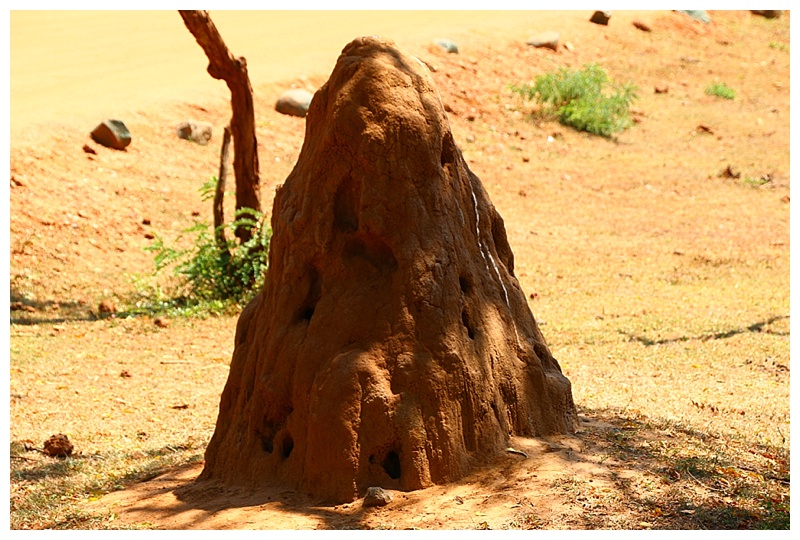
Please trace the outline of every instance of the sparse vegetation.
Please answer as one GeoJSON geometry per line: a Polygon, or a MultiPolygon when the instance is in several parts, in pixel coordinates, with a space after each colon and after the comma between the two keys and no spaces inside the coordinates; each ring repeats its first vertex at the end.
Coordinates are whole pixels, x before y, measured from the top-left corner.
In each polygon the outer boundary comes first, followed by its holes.
{"type": "Polygon", "coordinates": [[[770,48],[775,49],[786,52],[790,51],[789,50],[789,46],[783,43],[775,42],[776,41],[772,41],[768,44],[770,48]]]}
{"type": "Polygon", "coordinates": [[[705,91],[705,94],[720,97],[726,99],[731,100],[735,99],[736,95],[735,90],[728,86],[724,83],[715,83],[708,86],[705,91]]]}
{"type": "Polygon", "coordinates": [[[633,125],[629,109],[632,102],[637,98],[636,87],[631,84],[619,85],[610,81],[605,71],[596,64],[589,64],[577,71],[561,67],[557,73],[548,73],[537,77],[533,85],[511,86],[512,91],[529,100],[533,100],[545,106],[544,114],[553,115],[563,124],[584,131],[605,137],[609,137],[633,125]]]}
{"type": "MultiPolygon", "coordinates": [[[[158,298],[157,303],[161,306],[200,308],[216,311],[230,304],[245,304],[263,284],[264,275],[268,262],[268,255],[271,230],[266,223],[264,215],[251,209],[243,209],[238,212],[235,221],[223,225],[214,232],[208,223],[200,222],[185,230],[183,234],[193,238],[191,247],[179,248],[168,246],[160,236],[156,236],[151,246],[145,249],[154,253],[156,274],[170,267],[178,281],[168,295],[168,299],[158,298]],[[252,238],[241,244],[233,234],[240,225],[252,230],[252,238]],[[219,238],[226,238],[223,248],[218,243],[219,238]],[[220,235],[220,229],[231,232],[227,235],[220,235]]],[[[213,178],[200,189],[204,200],[213,197],[217,179],[213,178]]],[[[139,305],[147,305],[146,300],[139,305]]]]}

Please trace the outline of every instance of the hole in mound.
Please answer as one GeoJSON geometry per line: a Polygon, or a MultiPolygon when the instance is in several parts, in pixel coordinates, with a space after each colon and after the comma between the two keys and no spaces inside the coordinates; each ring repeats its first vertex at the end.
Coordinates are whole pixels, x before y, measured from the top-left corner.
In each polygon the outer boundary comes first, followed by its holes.
{"type": "Polygon", "coordinates": [[[343,179],[336,192],[334,200],[334,226],[339,230],[343,232],[353,232],[357,230],[359,226],[359,220],[357,210],[358,204],[360,197],[360,186],[352,177],[348,176],[343,179]]]}
{"type": "Polygon", "coordinates": [[[452,163],[455,161],[455,144],[451,133],[448,132],[444,135],[442,143],[441,162],[442,167],[452,163]]]}
{"type": "Polygon", "coordinates": [[[466,309],[463,309],[461,317],[462,319],[462,323],[466,329],[469,337],[473,341],[475,337],[475,332],[472,325],[468,314],[466,309]]]}
{"type": "Polygon", "coordinates": [[[263,451],[271,454],[273,451],[273,437],[265,435],[260,435],[261,446],[263,451]]]}
{"type": "Polygon", "coordinates": [[[308,270],[309,282],[308,292],[304,301],[300,307],[298,317],[299,321],[303,321],[310,322],[315,312],[316,306],[321,296],[321,281],[319,278],[319,274],[313,266],[310,266],[308,270]]]}
{"type": "Polygon", "coordinates": [[[395,451],[390,451],[386,456],[382,464],[383,468],[390,478],[395,479],[399,479],[401,475],[401,468],[400,459],[398,455],[395,451]]]}
{"type": "Polygon", "coordinates": [[[468,294],[472,287],[471,279],[465,275],[460,275],[459,278],[459,285],[461,290],[463,294],[468,294]]]}
{"type": "Polygon", "coordinates": [[[289,457],[294,447],[294,443],[293,439],[290,434],[287,433],[283,439],[282,448],[282,457],[285,459],[289,457]]]}

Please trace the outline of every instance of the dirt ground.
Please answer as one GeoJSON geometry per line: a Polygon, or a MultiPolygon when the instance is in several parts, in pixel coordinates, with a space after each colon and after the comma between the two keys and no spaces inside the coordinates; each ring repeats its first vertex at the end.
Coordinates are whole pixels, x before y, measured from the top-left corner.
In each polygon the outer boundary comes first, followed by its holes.
{"type": "Polygon", "coordinates": [[[67,433],[77,448],[69,474],[86,477],[121,453],[128,464],[91,488],[63,494],[73,510],[52,515],[21,508],[57,465],[33,452],[20,453],[12,463],[12,528],[317,529],[770,528],[769,513],[788,506],[789,396],[789,110],[789,14],[772,21],[743,12],[711,12],[711,25],[668,11],[614,12],[609,26],[590,24],[591,11],[558,12],[251,13],[211,12],[233,54],[246,56],[254,89],[263,201],[269,210],[274,190],[289,174],[303,141],[304,120],[275,113],[275,97],[289,86],[316,89],[325,81],[343,45],[360,34],[383,34],[433,67],[456,140],[505,221],[520,283],[554,355],[571,381],[582,424],[575,436],[512,440],[514,452],[459,482],[395,496],[388,507],[364,510],[359,502],[333,507],[274,486],[253,494],[230,486],[192,483],[202,467],[202,452],[212,432],[233,346],[236,316],[173,319],[156,326],[153,316],[126,317],[151,288],[152,254],[144,251],[155,233],[173,240],[196,219],[211,220],[210,202],[202,202],[197,189],[218,170],[220,134],[230,115],[226,87],[206,74],[203,54],[174,12],[11,13],[10,266],[10,440],[38,445],[52,433],[67,433]],[[533,108],[507,88],[561,67],[578,67],[595,61],[615,80],[637,84],[636,125],[612,141],[530,117],[533,108]],[[134,139],[124,152],[94,144],[87,133],[108,116],[124,120],[134,139]],[[176,138],[175,127],[187,118],[210,122],[216,127],[211,143],[205,147],[176,138]],[[561,32],[560,50],[534,49],[525,41],[545,29],[561,32]],[[723,81],[738,92],[733,101],[706,95],[705,88],[723,81]],[[446,54],[430,44],[438,36],[455,40],[460,54],[446,54]],[[179,466],[141,468],[173,453],[179,466]],[[75,509],[101,517],[102,524],[74,519],[75,509]],[[102,301],[113,303],[115,316],[99,312],[102,301]]]}

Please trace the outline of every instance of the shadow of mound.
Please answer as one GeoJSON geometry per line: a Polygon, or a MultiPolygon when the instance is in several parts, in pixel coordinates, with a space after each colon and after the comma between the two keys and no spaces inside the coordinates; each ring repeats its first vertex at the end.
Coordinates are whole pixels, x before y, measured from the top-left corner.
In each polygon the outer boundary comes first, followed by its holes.
{"type": "Polygon", "coordinates": [[[363,508],[361,499],[344,505],[330,505],[274,484],[254,490],[207,481],[196,481],[201,465],[182,466],[156,478],[103,498],[125,524],[154,524],[157,528],[188,529],[649,529],[789,529],[789,456],[786,450],[700,430],[671,421],[641,416],[610,409],[583,410],[576,435],[539,438],[512,438],[512,450],[493,463],[456,482],[410,492],[392,491],[394,500],[383,508],[363,508]]]}

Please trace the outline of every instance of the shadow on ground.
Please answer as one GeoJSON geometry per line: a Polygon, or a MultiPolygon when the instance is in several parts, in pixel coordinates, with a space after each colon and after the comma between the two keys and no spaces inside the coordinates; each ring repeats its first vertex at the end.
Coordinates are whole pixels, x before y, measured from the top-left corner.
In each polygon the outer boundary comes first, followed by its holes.
{"type": "Polygon", "coordinates": [[[789,529],[789,458],[788,451],[694,429],[677,423],[607,410],[581,410],[581,427],[573,437],[513,438],[512,445],[527,455],[509,454],[457,482],[408,493],[394,491],[394,501],[384,508],[364,508],[359,500],[343,505],[329,505],[281,486],[267,486],[256,491],[210,482],[196,482],[199,466],[178,468],[147,483],[130,486],[137,492],[116,500],[114,510],[128,524],[146,523],[158,528],[275,529],[556,529],[789,529]]]}

